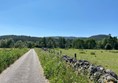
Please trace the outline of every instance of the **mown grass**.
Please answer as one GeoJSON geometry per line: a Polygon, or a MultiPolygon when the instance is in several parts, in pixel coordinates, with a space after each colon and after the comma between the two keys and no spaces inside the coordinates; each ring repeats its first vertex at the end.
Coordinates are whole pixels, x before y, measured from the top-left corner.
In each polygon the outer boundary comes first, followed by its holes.
{"type": "Polygon", "coordinates": [[[55,54],[44,51],[43,51],[40,49],[35,49],[39,57],[39,59],[44,70],[44,73],[47,79],[49,79],[50,83],[89,83],[87,78],[86,76],[82,76],[75,73],[71,67],[66,64],[66,63],[61,60],[60,56],[57,56],[55,52],[55,54]]]}
{"type": "Polygon", "coordinates": [[[61,50],[63,54],[65,54],[69,56],[72,56],[73,58],[75,52],[77,54],[77,58],[79,61],[79,59],[91,61],[90,62],[97,65],[101,65],[107,69],[110,69],[116,73],[117,73],[118,76],[118,50],[87,50],[73,49],[56,49],[57,51],[61,50]]]}
{"type": "Polygon", "coordinates": [[[5,48],[4,49],[0,49],[0,73],[8,67],[13,63],[15,62],[13,61],[15,61],[20,57],[26,52],[29,50],[25,48],[21,49],[15,48],[8,48],[10,49],[5,48]]]}

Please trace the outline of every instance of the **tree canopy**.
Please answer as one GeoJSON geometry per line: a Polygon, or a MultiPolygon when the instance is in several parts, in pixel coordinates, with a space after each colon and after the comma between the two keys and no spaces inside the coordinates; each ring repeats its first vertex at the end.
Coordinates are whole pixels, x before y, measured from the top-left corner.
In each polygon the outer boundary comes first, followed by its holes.
{"type": "Polygon", "coordinates": [[[38,38],[38,37],[17,36],[2,37],[2,39],[0,36],[0,48],[26,48],[24,47],[31,48],[35,47],[44,48],[42,47],[47,48],[69,48],[84,49],[110,49],[108,50],[113,49],[118,49],[118,41],[117,37],[112,37],[110,34],[109,36],[100,40],[97,40],[92,38],[88,38],[84,39],[78,38],[69,39],[62,37],[57,38],[53,37],[42,37],[38,38]]]}

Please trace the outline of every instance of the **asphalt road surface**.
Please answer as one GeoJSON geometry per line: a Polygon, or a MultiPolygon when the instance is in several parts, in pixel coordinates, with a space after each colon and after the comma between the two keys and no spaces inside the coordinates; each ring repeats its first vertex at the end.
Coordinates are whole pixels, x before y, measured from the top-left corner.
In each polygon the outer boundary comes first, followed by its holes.
{"type": "Polygon", "coordinates": [[[32,49],[25,54],[12,65],[0,74],[0,83],[48,83],[48,82],[45,78],[43,74],[43,70],[38,59],[38,57],[35,51],[33,50],[35,49],[32,49]]]}

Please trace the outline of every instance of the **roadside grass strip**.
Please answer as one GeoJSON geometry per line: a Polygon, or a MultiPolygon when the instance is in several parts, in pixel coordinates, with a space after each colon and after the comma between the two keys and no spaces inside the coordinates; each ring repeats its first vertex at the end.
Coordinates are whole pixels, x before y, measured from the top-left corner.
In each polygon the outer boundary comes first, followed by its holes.
{"type": "Polygon", "coordinates": [[[58,56],[54,53],[49,53],[48,51],[44,51],[41,49],[35,49],[39,57],[39,59],[41,62],[41,64],[44,70],[44,73],[46,77],[50,82],[51,83],[89,83],[89,82],[86,76],[83,76],[79,75],[75,72],[73,72],[73,69],[69,66],[62,60],[60,56],[58,56]]]}
{"type": "Polygon", "coordinates": [[[20,48],[3,48],[5,49],[0,49],[0,73],[12,64],[20,57],[29,50],[26,48],[18,49],[20,48]]]}

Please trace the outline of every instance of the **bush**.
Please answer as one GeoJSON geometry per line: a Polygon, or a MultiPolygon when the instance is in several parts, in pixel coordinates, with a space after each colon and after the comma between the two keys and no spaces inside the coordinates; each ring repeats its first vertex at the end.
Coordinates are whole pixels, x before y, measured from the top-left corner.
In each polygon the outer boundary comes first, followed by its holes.
{"type": "Polygon", "coordinates": [[[107,43],[105,46],[106,51],[107,50],[111,50],[112,48],[111,44],[107,43]]]}
{"type": "Polygon", "coordinates": [[[92,55],[96,55],[96,53],[94,52],[89,53],[92,55]]]}

